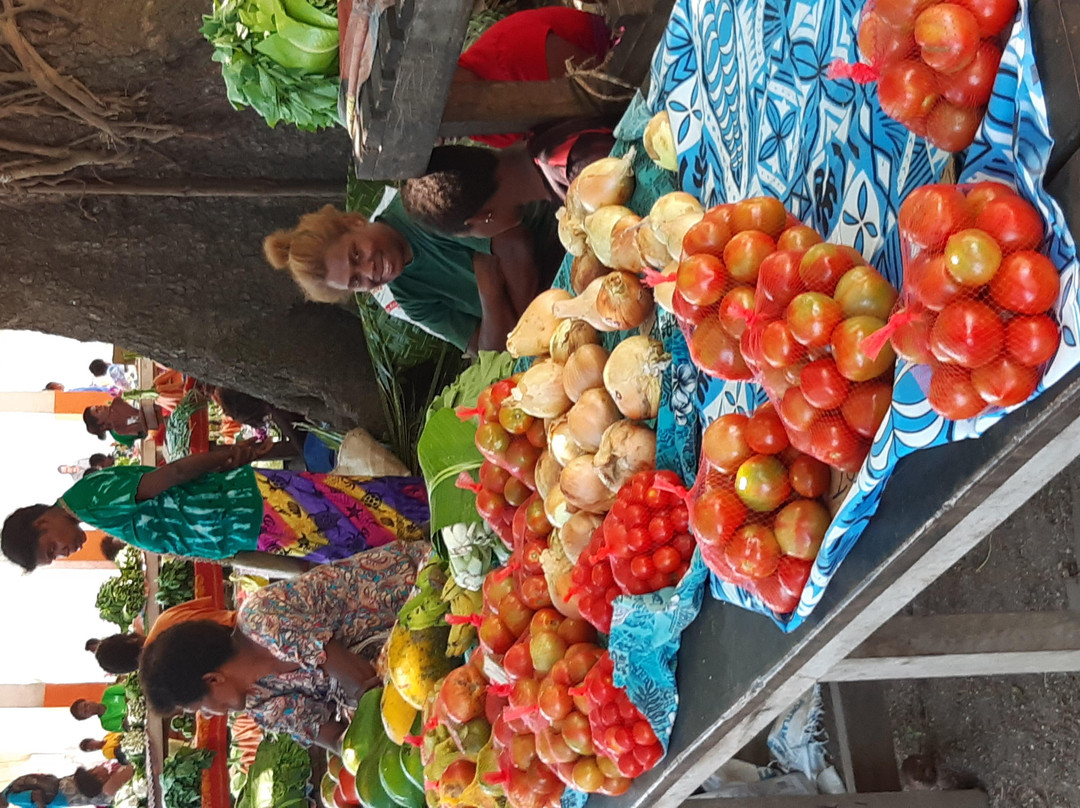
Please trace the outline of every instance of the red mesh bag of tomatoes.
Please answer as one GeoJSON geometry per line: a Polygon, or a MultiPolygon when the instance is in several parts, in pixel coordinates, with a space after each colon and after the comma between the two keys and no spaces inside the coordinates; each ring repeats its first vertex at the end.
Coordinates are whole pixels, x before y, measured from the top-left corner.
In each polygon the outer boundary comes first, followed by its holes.
{"type": "Polygon", "coordinates": [[[689,568],[695,543],[689,532],[689,519],[685,502],[669,489],[680,484],[678,476],[672,471],[648,470],[634,475],[620,490],[603,523],[604,544],[601,552],[608,555],[613,580],[621,592],[632,595],[641,595],[676,585],[689,568]]]}
{"type": "Polygon", "coordinates": [[[858,472],[891,402],[894,359],[891,349],[870,356],[861,349],[863,339],[885,327],[898,293],[854,248],[819,242],[805,249],[776,251],[761,264],[755,298],[755,310],[741,341],[744,357],[777,410],[794,447],[848,473],[858,472]]]}
{"type": "Polygon", "coordinates": [[[949,3],[936,0],[871,0],[865,5],[858,31],[859,64],[832,63],[827,76],[836,79],[851,79],[861,84],[876,82],[880,107],[889,116],[940,149],[952,152],[963,150],[972,143],[991,96],[1002,53],[1002,43],[1008,35],[1018,8],[1018,0],[958,0],[949,3]]]}
{"type": "Polygon", "coordinates": [[[571,575],[571,596],[577,598],[578,610],[584,618],[600,631],[606,634],[610,633],[614,599],[622,593],[612,574],[609,556],[604,547],[604,531],[602,525],[594,531],[592,539],[578,557],[571,575]]]}
{"type": "Polygon", "coordinates": [[[792,612],[798,603],[832,518],[823,499],[830,489],[831,471],[826,464],[790,446],[786,433],[772,405],[766,403],[751,416],[735,413],[720,416],[703,431],[701,461],[695,485],[688,493],[690,526],[707,567],[722,580],[739,586],[756,596],[778,616],[792,612]]]}
{"type": "MultiPolygon", "coordinates": [[[[959,420],[1022,403],[1036,391],[1044,368],[1057,351],[1061,334],[1054,310],[1060,291],[1060,272],[1040,250],[1044,235],[1044,222],[1036,209],[1006,185],[996,182],[982,182],[970,185],[930,185],[914,190],[901,205],[898,219],[904,260],[904,279],[901,300],[885,334],[898,355],[922,367],[913,371],[934,410],[948,419],[959,420]]],[[[873,351],[885,339],[880,337],[866,346],[873,351]]]]}
{"type": "Polygon", "coordinates": [[[505,670],[505,655],[522,635],[527,631],[535,610],[526,605],[518,588],[511,567],[507,566],[492,571],[486,576],[482,589],[482,605],[478,630],[479,640],[482,651],[496,664],[502,664],[505,670]]]}
{"type": "MultiPolygon", "coordinates": [[[[677,271],[671,306],[688,344],[692,362],[707,375],[731,381],[749,380],[753,375],[741,352],[739,341],[754,306],[754,293],[762,261],[778,250],[802,249],[821,240],[819,235],[789,214],[779,200],[771,197],[755,197],[736,203],[722,204],[706,212],[703,219],[688,230],[683,238],[683,256],[677,271]]],[[[669,276],[655,275],[653,283],[671,282],[669,276]]]]}

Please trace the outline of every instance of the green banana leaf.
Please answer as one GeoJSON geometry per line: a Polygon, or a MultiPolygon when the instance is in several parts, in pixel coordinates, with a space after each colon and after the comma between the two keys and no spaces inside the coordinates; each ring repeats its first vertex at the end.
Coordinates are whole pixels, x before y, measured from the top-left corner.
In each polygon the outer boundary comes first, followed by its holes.
{"type": "Polygon", "coordinates": [[[332,30],[336,32],[338,28],[338,19],[316,8],[305,0],[283,0],[284,6],[289,16],[298,21],[318,27],[332,30]]]}
{"type": "Polygon", "coordinates": [[[483,460],[474,443],[476,424],[474,420],[461,421],[453,409],[442,409],[432,414],[420,436],[417,448],[418,459],[428,488],[431,517],[431,531],[433,535],[444,527],[459,523],[472,524],[480,521],[475,504],[475,495],[469,491],[458,489],[454,483],[461,472],[478,469],[483,460]]]}
{"type": "Polygon", "coordinates": [[[318,73],[328,72],[329,68],[335,63],[338,57],[337,48],[321,53],[315,53],[302,50],[279,33],[270,35],[255,45],[256,50],[284,67],[318,73]]]}
{"type": "Polygon", "coordinates": [[[338,49],[339,38],[337,28],[330,30],[300,22],[284,14],[275,15],[278,34],[283,37],[300,50],[314,54],[323,54],[331,51],[336,56],[338,49]]]}

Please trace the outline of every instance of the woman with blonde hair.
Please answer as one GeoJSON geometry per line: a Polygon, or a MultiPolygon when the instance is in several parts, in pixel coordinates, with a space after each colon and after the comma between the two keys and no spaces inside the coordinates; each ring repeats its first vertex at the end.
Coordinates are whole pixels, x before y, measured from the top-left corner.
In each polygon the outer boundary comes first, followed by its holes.
{"type": "Polygon", "coordinates": [[[555,267],[540,267],[536,237],[525,223],[491,239],[449,235],[429,230],[408,217],[396,191],[389,203],[370,220],[357,213],[343,213],[329,205],[301,217],[295,229],[278,231],[264,238],[264,255],[276,269],[288,270],[308,298],[317,302],[340,303],[358,293],[368,293],[386,285],[404,314],[411,320],[467,353],[480,349],[504,350],[506,337],[529,302],[541,290],[541,277],[551,278],[555,267]]]}

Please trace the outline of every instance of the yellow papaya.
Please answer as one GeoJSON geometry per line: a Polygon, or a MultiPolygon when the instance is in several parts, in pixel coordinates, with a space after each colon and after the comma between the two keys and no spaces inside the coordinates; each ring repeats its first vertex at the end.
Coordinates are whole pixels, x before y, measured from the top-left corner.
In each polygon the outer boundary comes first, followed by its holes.
{"type": "Polygon", "coordinates": [[[445,654],[449,631],[449,626],[434,626],[416,631],[410,631],[399,624],[395,624],[387,644],[387,663],[390,679],[404,701],[416,709],[421,709],[427,696],[434,688],[435,683],[457,665],[457,660],[447,659],[445,654]]]}
{"type": "Polygon", "coordinates": [[[383,726],[388,737],[397,745],[401,745],[404,741],[405,736],[409,733],[418,714],[418,710],[403,699],[392,681],[386,684],[383,690],[380,708],[383,726]]]}

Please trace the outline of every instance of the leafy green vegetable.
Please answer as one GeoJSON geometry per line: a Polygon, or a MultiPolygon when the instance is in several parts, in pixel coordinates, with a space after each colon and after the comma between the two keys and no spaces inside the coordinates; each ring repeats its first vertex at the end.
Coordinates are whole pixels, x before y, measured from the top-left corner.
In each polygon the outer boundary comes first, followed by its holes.
{"type": "Polygon", "coordinates": [[[495,381],[508,377],[513,374],[514,360],[507,352],[481,351],[476,362],[466,369],[433,400],[428,411],[428,418],[439,409],[462,406],[471,407],[476,405],[480,392],[495,381]]]}
{"type": "Polygon", "coordinates": [[[161,776],[162,795],[165,808],[201,808],[202,802],[201,793],[202,771],[211,765],[215,752],[208,750],[183,747],[164,761],[161,776]]]}
{"type": "Polygon", "coordinates": [[[120,569],[120,574],[110,578],[99,588],[95,604],[102,620],[116,624],[122,632],[126,632],[145,605],[145,579],[142,567],[142,555],[138,550],[126,546],[117,559],[120,569]]]}
{"type": "Polygon", "coordinates": [[[157,581],[158,587],[156,602],[165,609],[188,601],[194,598],[194,568],[192,562],[178,559],[167,559],[162,561],[157,581]]]}
{"type": "Polygon", "coordinates": [[[212,14],[204,16],[200,31],[215,48],[213,59],[221,64],[229,100],[238,110],[251,105],[273,128],[280,120],[310,131],[338,124],[338,39],[336,3],[322,0],[215,0],[212,14]]]}
{"type": "Polygon", "coordinates": [[[248,772],[247,781],[235,804],[235,808],[295,808],[306,804],[306,790],[311,773],[310,758],[308,751],[286,734],[267,736],[260,744],[253,762],[248,772]]]}

